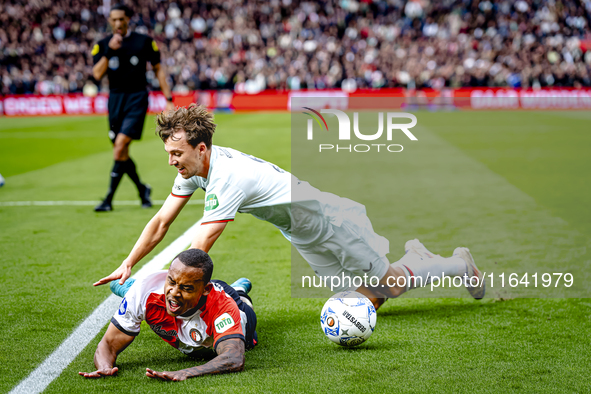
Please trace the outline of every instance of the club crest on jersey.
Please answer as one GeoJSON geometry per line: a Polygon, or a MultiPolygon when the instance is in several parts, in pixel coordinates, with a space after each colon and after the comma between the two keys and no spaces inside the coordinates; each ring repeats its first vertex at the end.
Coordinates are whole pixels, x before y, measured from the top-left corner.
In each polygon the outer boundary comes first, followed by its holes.
{"type": "Polygon", "coordinates": [[[193,341],[198,344],[200,344],[201,343],[203,338],[202,337],[201,333],[196,329],[194,328],[190,330],[190,336],[193,341]]]}
{"type": "Polygon", "coordinates": [[[121,303],[119,307],[118,314],[122,316],[123,315],[126,313],[127,307],[127,302],[126,298],[124,298],[121,303]]]}
{"type": "Polygon", "coordinates": [[[210,194],[206,196],[205,201],[205,211],[208,211],[216,209],[219,205],[218,199],[216,195],[214,194],[210,194]]]}
{"type": "Polygon", "coordinates": [[[233,319],[228,313],[224,313],[215,320],[214,323],[215,328],[216,332],[221,334],[222,333],[226,331],[235,325],[235,323],[233,319]]]}
{"type": "Polygon", "coordinates": [[[137,56],[132,56],[130,59],[130,63],[134,66],[136,66],[138,64],[139,60],[137,56]]]}
{"type": "Polygon", "coordinates": [[[109,58],[108,66],[110,69],[115,70],[119,68],[119,58],[115,56],[110,59],[109,58]]]}

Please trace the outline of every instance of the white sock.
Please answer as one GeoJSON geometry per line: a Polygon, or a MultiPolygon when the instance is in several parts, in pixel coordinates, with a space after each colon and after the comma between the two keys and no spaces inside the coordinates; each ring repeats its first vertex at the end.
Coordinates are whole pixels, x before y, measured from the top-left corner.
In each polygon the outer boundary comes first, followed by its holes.
{"type": "Polygon", "coordinates": [[[462,258],[456,257],[445,258],[438,255],[431,258],[423,258],[415,253],[409,252],[398,261],[391,265],[395,267],[401,268],[407,277],[406,286],[407,291],[414,288],[428,285],[431,281],[431,277],[454,276],[459,276],[464,275],[467,271],[466,263],[462,258]]]}

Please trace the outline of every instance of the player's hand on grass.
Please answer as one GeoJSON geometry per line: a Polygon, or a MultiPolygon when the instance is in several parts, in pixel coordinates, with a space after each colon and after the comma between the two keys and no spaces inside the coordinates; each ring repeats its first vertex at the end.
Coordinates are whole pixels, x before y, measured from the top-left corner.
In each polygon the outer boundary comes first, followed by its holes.
{"type": "Polygon", "coordinates": [[[113,273],[108,276],[101,279],[92,285],[97,286],[105,284],[117,279],[120,279],[119,284],[124,284],[126,280],[130,277],[131,273],[131,267],[124,262],[123,262],[120,267],[116,269],[113,273]]]}
{"type": "Polygon", "coordinates": [[[174,381],[182,381],[187,379],[187,374],[181,371],[168,371],[160,372],[156,371],[146,368],[146,376],[153,378],[158,378],[163,380],[174,381]]]}
{"type": "Polygon", "coordinates": [[[97,378],[109,376],[116,376],[118,371],[118,370],[117,366],[113,368],[106,368],[89,373],[85,372],[79,372],[79,376],[80,375],[86,378],[97,378]]]}
{"type": "Polygon", "coordinates": [[[109,48],[116,50],[120,49],[122,44],[122,40],[123,38],[121,34],[115,33],[111,39],[108,44],[109,48]]]}

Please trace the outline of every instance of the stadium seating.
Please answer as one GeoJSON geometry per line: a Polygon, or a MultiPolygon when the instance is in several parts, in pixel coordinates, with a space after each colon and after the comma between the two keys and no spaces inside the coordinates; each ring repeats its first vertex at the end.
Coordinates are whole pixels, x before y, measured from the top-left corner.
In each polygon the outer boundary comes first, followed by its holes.
{"type": "MultiPolygon", "coordinates": [[[[167,1],[138,0],[130,4],[136,12],[130,24],[134,30],[154,36],[160,45],[164,61],[176,92],[200,89],[228,89],[253,93],[266,89],[300,89],[405,87],[410,88],[480,86],[536,87],[554,86],[567,87],[591,86],[591,37],[589,33],[591,18],[591,0],[576,1],[520,0],[445,0],[441,1],[367,0],[331,0],[316,2],[289,0],[219,2],[212,0],[194,2],[189,0],[167,1]]],[[[0,94],[81,92],[92,83],[90,49],[93,43],[109,33],[102,1],[86,0],[65,1],[38,0],[24,3],[12,0],[0,2],[0,94]]],[[[155,90],[159,83],[150,71],[148,77],[155,90]]],[[[104,78],[99,87],[102,92],[109,88],[104,78]]]]}

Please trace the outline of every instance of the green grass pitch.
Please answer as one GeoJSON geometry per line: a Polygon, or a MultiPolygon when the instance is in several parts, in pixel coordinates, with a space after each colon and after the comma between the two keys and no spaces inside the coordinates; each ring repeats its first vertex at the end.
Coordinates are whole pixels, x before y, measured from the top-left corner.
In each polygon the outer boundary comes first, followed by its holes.
{"type": "MultiPolygon", "coordinates": [[[[145,367],[166,371],[185,368],[205,361],[190,359],[162,341],[146,325],[134,343],[118,359],[120,374],[115,378],[85,381],[76,372],[94,370],[93,353],[106,327],[46,390],[51,393],[187,393],[299,393],[486,392],[589,392],[588,384],[591,302],[588,298],[510,298],[491,290],[482,302],[463,298],[465,292],[440,293],[450,298],[402,298],[388,301],[378,313],[377,330],[365,344],[353,349],[340,348],[323,337],[318,320],[323,298],[292,298],[291,248],[274,226],[240,214],[212,249],[214,276],[230,282],[244,275],[252,279],[260,345],[246,354],[246,367],[243,373],[197,378],[179,383],[154,381],[144,376],[145,367]]],[[[589,112],[476,112],[416,113],[418,144],[381,165],[398,185],[395,199],[375,198],[381,211],[369,210],[376,232],[389,237],[392,262],[401,255],[405,240],[418,236],[431,250],[448,255],[459,243],[470,247],[483,271],[523,264],[528,269],[574,268],[578,297],[590,297],[584,268],[589,267],[591,229],[589,112]],[[463,190],[467,179],[473,187],[463,190]]],[[[157,208],[142,210],[131,182],[124,178],[110,214],[96,214],[90,206],[6,206],[7,201],[98,201],[106,190],[112,158],[104,117],[0,119],[0,173],[7,179],[0,191],[0,243],[2,296],[0,300],[0,392],[8,392],[28,375],[110,294],[108,287],[92,288],[92,283],[118,267],[157,208]],[[138,200],[137,206],[117,205],[122,200],[138,200]]],[[[291,170],[290,114],[253,113],[249,114],[215,114],[219,126],[213,143],[236,148],[291,170]]],[[[162,143],[153,133],[153,118],[147,118],[143,139],[131,146],[142,179],[153,185],[155,199],[162,200],[169,194],[176,171],[168,166],[162,143]]],[[[181,213],[162,244],[145,261],[175,239],[201,217],[202,205],[190,205],[181,213]]],[[[349,197],[355,196],[355,186],[370,187],[371,177],[354,180],[349,197]]]]}

